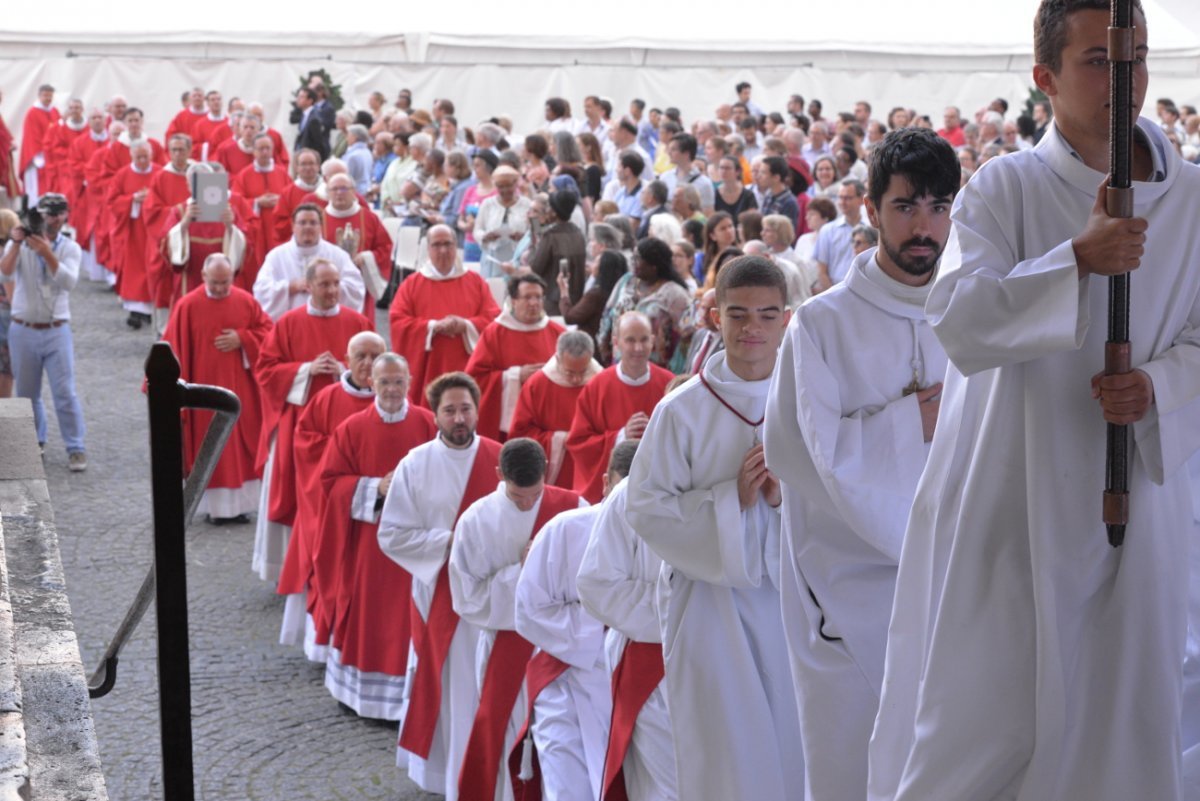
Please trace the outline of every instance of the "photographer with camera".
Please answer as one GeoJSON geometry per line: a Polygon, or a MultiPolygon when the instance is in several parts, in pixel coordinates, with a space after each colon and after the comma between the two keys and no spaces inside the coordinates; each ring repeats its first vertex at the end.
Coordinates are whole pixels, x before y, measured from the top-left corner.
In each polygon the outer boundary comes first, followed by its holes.
{"type": "Polygon", "coordinates": [[[47,422],[41,398],[42,373],[47,373],[61,433],[68,453],[68,469],[79,473],[88,467],[84,445],[85,426],[81,405],[75,392],[73,339],[71,334],[68,294],[78,281],[81,258],[80,246],[60,231],[67,221],[68,205],[63,194],[50,193],[42,195],[36,207],[29,210],[12,233],[0,259],[0,279],[13,279],[14,285],[9,333],[9,346],[17,396],[32,400],[39,444],[43,449],[47,436],[47,422]]]}

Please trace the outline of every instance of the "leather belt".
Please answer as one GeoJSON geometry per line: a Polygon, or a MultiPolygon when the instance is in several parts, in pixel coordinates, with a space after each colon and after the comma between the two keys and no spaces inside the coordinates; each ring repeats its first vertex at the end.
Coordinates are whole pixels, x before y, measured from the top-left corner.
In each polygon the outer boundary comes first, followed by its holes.
{"type": "Polygon", "coordinates": [[[36,330],[45,330],[60,327],[67,324],[69,320],[56,320],[48,323],[38,322],[28,322],[15,317],[11,317],[12,322],[36,330]]]}

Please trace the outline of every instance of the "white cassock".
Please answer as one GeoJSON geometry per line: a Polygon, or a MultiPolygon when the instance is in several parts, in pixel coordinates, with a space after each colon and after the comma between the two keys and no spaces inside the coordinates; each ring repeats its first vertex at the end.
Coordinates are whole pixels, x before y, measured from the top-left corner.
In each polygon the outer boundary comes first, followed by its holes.
{"type": "Polygon", "coordinates": [[[1054,127],[1035,149],[988,161],[958,196],[953,209],[954,226],[925,310],[950,359],[937,430],[916,496],[900,561],[880,708],[870,749],[871,799],[1086,799],[1096,801],[1181,797],[1181,692],[1186,633],[1192,508],[1185,464],[1200,445],[1200,244],[1193,225],[1200,213],[1200,170],[1182,162],[1154,123],[1142,119],[1138,130],[1150,140],[1158,182],[1135,183],[1135,212],[1150,221],[1145,254],[1132,280],[1131,321],[1132,364],[1153,380],[1156,405],[1131,429],[1130,518],[1123,548],[1110,547],[1101,517],[1107,431],[1089,381],[1103,367],[1108,291],[1103,277],[1078,278],[1071,238],[1083,229],[1104,176],[1077,159],[1054,127]]]}
{"type": "Polygon", "coordinates": [[[1192,492],[1194,524],[1189,553],[1191,576],[1189,592],[1188,635],[1184,664],[1183,719],[1184,777],[1184,798],[1188,801],[1200,801],[1200,450],[1191,459],[1188,466],[1192,492]]]}
{"type": "Polygon", "coordinates": [[[804,759],[781,613],[779,588],[780,513],[760,495],[752,507],[741,510],[736,480],[746,453],[759,441],[757,425],[763,420],[770,380],[744,381],[732,372],[723,351],[708,359],[701,374],[665,398],[656,407],[635,456],[629,479],[627,522],[664,561],[663,580],[670,585],[663,622],[664,659],[681,799],[750,798],[775,801],[795,798],[804,781],[804,759]],[[746,420],[722,405],[718,395],[746,420]]]}
{"type": "Polygon", "coordinates": [[[868,744],[878,706],[897,567],[907,519],[928,452],[916,395],[905,391],[914,384],[922,389],[944,380],[947,357],[923,313],[930,285],[910,288],[884,275],[871,248],[856,258],[845,280],[798,309],[785,335],[766,410],[765,442],[767,463],[783,487],[782,605],[804,743],[807,789],[809,799],[865,798],[868,744]]]}
{"type": "Polygon", "coordinates": [[[603,624],[589,613],[580,602],[576,579],[600,506],[561,513],[546,524],[533,542],[516,586],[516,630],[539,649],[571,666],[542,690],[535,701],[531,728],[542,777],[542,797],[548,801],[569,801],[583,796],[582,788],[591,786],[590,798],[599,799],[612,705],[611,682],[604,655],[605,632],[603,624]]]}
{"type": "MultiPolygon", "coordinates": [[[[584,553],[577,578],[577,588],[584,608],[609,628],[605,641],[606,662],[610,675],[619,663],[627,642],[661,643],[659,581],[663,561],[638,538],[626,520],[626,493],[629,479],[622,479],[603,502],[584,553]]],[[[649,697],[640,711],[623,767],[629,801],[676,801],[678,797],[674,747],[664,679],[649,697]]]]}
{"type": "MultiPolygon", "coordinates": [[[[447,447],[439,437],[410,451],[398,465],[379,520],[378,539],[382,551],[413,575],[412,599],[423,619],[427,620],[437,577],[448,557],[450,537],[478,448],[478,436],[469,448],[460,450],[447,447]]],[[[457,800],[458,774],[478,703],[478,692],[474,675],[475,650],[480,630],[468,621],[460,620],[453,636],[443,669],[441,703],[437,726],[428,759],[421,758],[402,749],[397,750],[397,765],[406,766],[409,778],[424,790],[444,794],[448,801],[457,800]]],[[[411,687],[416,658],[411,647],[406,686],[411,687]]]]}
{"type": "MultiPolygon", "coordinates": [[[[476,501],[465,511],[455,527],[450,554],[449,580],[455,609],[461,619],[478,627],[481,632],[477,642],[474,666],[477,690],[481,690],[489,658],[498,630],[515,630],[516,584],[521,571],[521,557],[534,534],[533,526],[545,495],[541,496],[531,509],[522,512],[507,496],[504,482],[500,481],[496,491],[476,501]]],[[[528,700],[524,682],[506,727],[503,753],[506,757],[512,750],[525,719],[528,700]]],[[[505,758],[498,767],[500,777],[496,787],[496,800],[512,801],[513,791],[505,758]]]]}
{"type": "Polygon", "coordinates": [[[365,289],[361,273],[344,250],[324,240],[311,247],[301,247],[292,239],[268,252],[255,280],[252,293],[267,314],[276,322],[286,311],[306,305],[310,294],[306,291],[289,295],[289,286],[291,281],[304,278],[307,264],[314,258],[327,259],[339,268],[341,280],[339,301],[341,305],[356,311],[362,309],[365,289]]]}

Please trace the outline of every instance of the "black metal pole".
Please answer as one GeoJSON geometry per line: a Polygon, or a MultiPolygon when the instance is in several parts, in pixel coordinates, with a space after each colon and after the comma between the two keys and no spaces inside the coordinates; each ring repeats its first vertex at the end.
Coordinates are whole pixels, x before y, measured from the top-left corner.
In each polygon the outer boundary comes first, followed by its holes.
{"type": "Polygon", "coordinates": [[[149,412],[155,553],[157,588],[156,600],[164,801],[195,801],[191,720],[190,670],[185,552],[181,406],[183,401],[183,386],[179,383],[180,367],[169,344],[161,342],[153,345],[145,363],[149,412]]]}
{"type": "MultiPolygon", "coordinates": [[[[1133,218],[1132,160],[1134,118],[1133,97],[1133,62],[1135,54],[1132,0],[1112,0],[1108,47],[1110,68],[1110,175],[1106,198],[1107,213],[1114,218],[1133,218]]],[[[1103,498],[1103,515],[1109,542],[1114,548],[1123,544],[1129,513],[1128,473],[1129,432],[1127,426],[1108,423],[1107,428],[1106,487],[1103,498]]],[[[1105,355],[1105,374],[1110,375],[1131,372],[1129,333],[1129,274],[1121,274],[1109,278],[1109,324],[1105,355]]]]}

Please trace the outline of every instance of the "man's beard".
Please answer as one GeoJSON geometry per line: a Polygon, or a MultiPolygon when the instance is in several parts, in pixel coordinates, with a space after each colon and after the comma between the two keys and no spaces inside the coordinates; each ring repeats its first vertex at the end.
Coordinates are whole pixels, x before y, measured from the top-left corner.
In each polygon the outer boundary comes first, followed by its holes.
{"type": "Polygon", "coordinates": [[[454,446],[461,447],[469,444],[474,434],[473,429],[463,423],[446,428],[439,428],[439,432],[442,438],[448,443],[454,446]]]}
{"type": "Polygon", "coordinates": [[[935,240],[927,238],[911,239],[901,244],[898,248],[894,248],[887,240],[882,231],[880,231],[880,244],[892,262],[907,274],[915,276],[922,276],[927,274],[935,268],[940,257],[942,249],[935,240]],[[923,257],[913,257],[906,254],[905,250],[911,247],[928,247],[931,251],[930,255],[923,257]]]}

